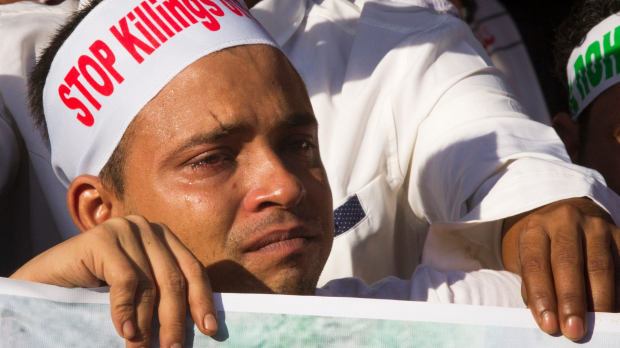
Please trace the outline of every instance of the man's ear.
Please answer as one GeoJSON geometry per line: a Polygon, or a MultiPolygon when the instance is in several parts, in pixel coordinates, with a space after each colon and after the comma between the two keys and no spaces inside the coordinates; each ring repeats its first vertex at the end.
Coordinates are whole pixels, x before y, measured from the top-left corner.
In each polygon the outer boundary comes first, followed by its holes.
{"type": "Polygon", "coordinates": [[[577,163],[578,156],[579,152],[580,143],[579,130],[579,124],[572,119],[568,114],[564,113],[560,113],[555,116],[552,122],[552,126],[561,139],[564,144],[571,159],[573,163],[577,163]]]}
{"type": "Polygon", "coordinates": [[[105,189],[99,177],[90,175],[81,175],[74,179],[69,188],[67,194],[67,202],[69,211],[74,222],[82,232],[89,230],[111,218],[120,216],[122,209],[122,203],[117,198],[115,194],[105,189]]]}

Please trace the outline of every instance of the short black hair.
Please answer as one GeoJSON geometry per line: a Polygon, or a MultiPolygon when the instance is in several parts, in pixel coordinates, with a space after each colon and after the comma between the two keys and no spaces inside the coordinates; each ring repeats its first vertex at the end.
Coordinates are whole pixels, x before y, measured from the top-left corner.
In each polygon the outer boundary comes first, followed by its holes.
{"type": "MultiPolygon", "coordinates": [[[[28,105],[36,127],[41,133],[45,144],[50,148],[50,142],[49,137],[43,104],[43,92],[48,75],[54,58],[59,50],[81,21],[98,5],[104,0],[92,0],[88,5],[70,15],[66,23],[58,29],[48,45],[43,51],[28,78],[28,105]]],[[[123,170],[125,163],[127,144],[133,132],[130,125],[108,161],[101,171],[99,175],[105,188],[110,190],[116,194],[118,198],[122,199],[124,192],[124,183],[123,170]]]]}
{"type": "MultiPolygon", "coordinates": [[[[580,0],[574,6],[571,12],[558,29],[555,46],[555,62],[556,74],[561,80],[564,86],[568,88],[568,79],[566,68],[571,54],[574,49],[584,43],[587,35],[591,29],[609,17],[620,12],[620,0],[580,0]]],[[[580,134],[580,144],[584,145],[587,140],[588,127],[590,116],[590,105],[581,112],[578,119],[580,134]]]]}

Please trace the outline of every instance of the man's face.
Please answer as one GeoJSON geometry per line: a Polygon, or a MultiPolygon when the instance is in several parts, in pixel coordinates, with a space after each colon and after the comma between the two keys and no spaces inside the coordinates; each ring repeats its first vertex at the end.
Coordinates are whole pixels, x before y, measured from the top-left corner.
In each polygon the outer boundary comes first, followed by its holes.
{"type": "Polygon", "coordinates": [[[122,203],[124,214],[141,214],[149,220],[165,223],[207,268],[214,291],[227,292],[271,292],[294,294],[313,294],[319,276],[330,252],[333,239],[332,198],[326,175],[319,156],[316,120],[303,83],[280,52],[269,46],[241,46],[202,58],[175,77],[138,115],[132,124],[133,136],[128,145],[125,172],[125,193],[122,203]]]}
{"type": "Polygon", "coordinates": [[[591,105],[590,110],[590,118],[588,123],[587,138],[586,142],[581,147],[581,151],[579,160],[579,164],[596,170],[602,174],[611,189],[620,195],[620,83],[603,92],[591,105]]]}

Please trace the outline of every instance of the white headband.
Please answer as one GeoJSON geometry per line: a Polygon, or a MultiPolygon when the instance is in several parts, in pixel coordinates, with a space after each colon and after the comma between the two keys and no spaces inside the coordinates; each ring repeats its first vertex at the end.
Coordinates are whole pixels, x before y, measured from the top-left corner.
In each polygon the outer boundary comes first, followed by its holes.
{"type": "Polygon", "coordinates": [[[98,175],[110,157],[134,117],[163,87],[185,68],[197,60],[209,54],[229,47],[252,44],[278,46],[251,15],[241,0],[104,0],[84,18],[56,54],[47,77],[43,95],[44,108],[52,150],[52,164],[59,179],[67,186],[80,174],[98,175]]]}
{"type": "Polygon", "coordinates": [[[584,43],[574,49],[569,59],[567,67],[567,73],[569,85],[569,103],[571,114],[575,120],[586,107],[603,92],[620,81],[620,15],[613,14],[590,30],[585,39],[584,43]]]}

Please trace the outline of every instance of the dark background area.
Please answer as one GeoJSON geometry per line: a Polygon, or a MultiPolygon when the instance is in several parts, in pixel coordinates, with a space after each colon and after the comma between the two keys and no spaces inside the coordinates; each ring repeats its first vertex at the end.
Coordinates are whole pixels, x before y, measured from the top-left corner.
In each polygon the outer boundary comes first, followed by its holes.
{"type": "Polygon", "coordinates": [[[553,52],[556,32],[558,27],[569,13],[573,5],[578,0],[499,0],[507,9],[515,21],[530,55],[531,60],[536,71],[552,117],[560,111],[568,112],[567,90],[555,73],[553,52]]]}

